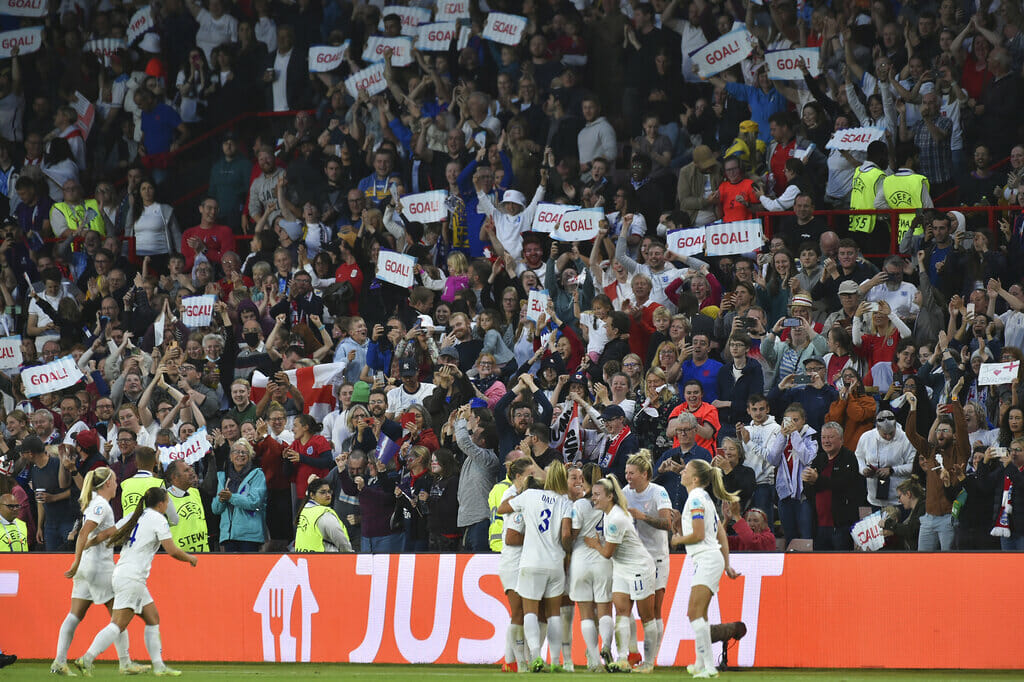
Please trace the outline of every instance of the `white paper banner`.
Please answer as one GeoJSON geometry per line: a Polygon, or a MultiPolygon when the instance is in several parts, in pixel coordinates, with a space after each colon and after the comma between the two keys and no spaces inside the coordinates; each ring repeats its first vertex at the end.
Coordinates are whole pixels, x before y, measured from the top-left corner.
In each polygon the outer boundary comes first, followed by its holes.
{"type": "Polygon", "coordinates": [[[19,55],[26,55],[36,52],[41,48],[43,36],[43,26],[29,28],[10,31],[0,33],[0,58],[9,58],[13,56],[13,50],[17,47],[19,55]]]}
{"type": "Polygon", "coordinates": [[[532,231],[537,232],[550,233],[554,230],[555,226],[563,217],[568,212],[580,210],[581,206],[550,203],[539,203],[532,227],[532,231]]]}
{"type": "Polygon", "coordinates": [[[460,19],[470,19],[469,0],[437,0],[435,16],[435,21],[454,21],[460,19]]]}
{"type": "Polygon", "coordinates": [[[182,298],[181,322],[188,328],[198,328],[210,325],[217,297],[214,295],[202,295],[182,298]]]}
{"type": "Polygon", "coordinates": [[[811,75],[816,76],[820,74],[819,59],[819,48],[798,48],[765,52],[765,60],[769,79],[776,80],[803,80],[803,74],[797,65],[799,59],[803,58],[811,75]]]}
{"type": "Polygon", "coordinates": [[[738,64],[750,54],[755,40],[745,28],[732,31],[691,53],[691,61],[698,66],[698,73],[701,77],[708,78],[734,65],[738,64]]]}
{"type": "Polygon", "coordinates": [[[191,464],[203,458],[212,448],[207,433],[207,429],[203,425],[188,440],[173,446],[159,447],[159,456],[161,464],[165,467],[175,460],[182,460],[187,464],[191,464]]]}
{"type": "Polygon", "coordinates": [[[96,112],[95,105],[80,92],[76,91],[75,96],[76,98],[72,105],[76,112],[77,116],[77,120],[75,124],[82,132],[85,139],[87,139],[95,120],[96,112]]]}
{"type": "Polygon", "coordinates": [[[696,228],[680,229],[667,233],[667,248],[674,254],[681,256],[688,256],[703,253],[705,245],[706,228],[702,227],[696,228]]]}
{"type": "Polygon", "coordinates": [[[527,24],[527,19],[521,16],[497,12],[489,12],[483,34],[483,39],[514,46],[518,45],[522,37],[523,32],[527,24]]]}
{"type": "Polygon", "coordinates": [[[597,237],[600,227],[600,222],[604,217],[604,209],[592,208],[566,212],[552,231],[552,238],[559,241],[575,242],[592,240],[597,237]]]}
{"type": "Polygon", "coordinates": [[[383,62],[378,62],[349,76],[345,81],[346,88],[351,97],[357,98],[359,90],[366,90],[368,95],[372,96],[386,90],[387,86],[384,77],[384,70],[385,66],[383,62]]]}
{"type": "Polygon", "coordinates": [[[412,51],[413,46],[411,38],[405,37],[389,38],[378,36],[373,36],[367,39],[367,44],[362,56],[363,60],[369,62],[383,62],[385,58],[385,52],[389,47],[393,51],[392,58],[392,66],[401,67],[409,66],[413,62],[412,51]]]}
{"type": "Polygon", "coordinates": [[[705,251],[708,256],[719,256],[753,252],[764,245],[762,226],[760,219],[753,219],[710,225],[706,226],[705,245],[705,251]]]}
{"type": "Polygon", "coordinates": [[[406,288],[411,287],[414,283],[414,274],[416,259],[411,256],[387,250],[381,250],[378,256],[376,278],[406,288]]]}
{"type": "Polygon", "coordinates": [[[125,49],[127,46],[126,40],[119,38],[107,38],[105,39],[96,39],[88,41],[84,46],[85,51],[90,52],[98,56],[103,58],[105,64],[109,66],[109,58],[114,55],[117,51],[125,49]]]}
{"type": "Polygon", "coordinates": [[[424,8],[399,6],[388,6],[383,8],[378,26],[379,30],[384,31],[384,17],[390,14],[395,14],[399,16],[401,20],[401,33],[406,36],[415,37],[418,33],[418,25],[429,22],[430,20],[430,10],[424,8]]]}
{"type": "Polygon", "coordinates": [[[21,349],[21,335],[12,335],[0,339],[0,370],[14,369],[18,367],[22,364],[23,360],[21,349]]]}
{"type": "Polygon", "coordinates": [[[526,314],[528,319],[536,323],[538,321],[541,314],[546,314],[546,308],[549,297],[547,293],[542,291],[531,290],[528,295],[527,310],[526,314]]]}
{"type": "Polygon", "coordinates": [[[68,355],[43,365],[30,367],[23,369],[21,376],[26,397],[34,397],[40,395],[53,393],[71,387],[84,377],[73,357],[68,355]]]}
{"type": "Polygon", "coordinates": [[[883,518],[881,512],[874,512],[857,522],[852,528],[851,533],[857,548],[863,551],[877,551],[883,548],[885,543],[882,525],[883,518]]]}
{"type": "Polygon", "coordinates": [[[835,132],[825,147],[831,150],[865,151],[872,142],[884,139],[885,132],[883,128],[869,127],[859,127],[857,128],[847,128],[835,132]]]}
{"type": "Polygon", "coordinates": [[[48,0],[0,0],[0,14],[6,15],[28,17],[42,17],[46,15],[48,10],[48,0]]]}
{"type": "Polygon", "coordinates": [[[981,365],[977,381],[978,385],[995,385],[1010,384],[1019,373],[1020,363],[1015,361],[1000,363],[985,363],[981,365]]]}
{"type": "Polygon", "coordinates": [[[126,32],[126,39],[129,44],[132,44],[147,31],[154,26],[151,6],[147,5],[134,13],[129,22],[126,32]]]}
{"type": "Polygon", "coordinates": [[[451,42],[455,37],[458,29],[455,21],[435,23],[421,24],[418,28],[419,33],[416,42],[416,49],[422,52],[430,51],[437,52],[447,52],[451,42]]]}
{"type": "Polygon", "coordinates": [[[407,195],[401,198],[402,213],[409,221],[418,221],[424,223],[441,221],[447,217],[448,211],[445,201],[448,195],[447,190],[436,190],[411,195],[407,195]]]}
{"type": "Polygon", "coordinates": [[[308,65],[309,71],[315,73],[332,71],[342,65],[345,60],[345,51],[350,47],[350,41],[346,40],[341,46],[328,46],[322,45],[310,47],[308,54],[308,65]]]}

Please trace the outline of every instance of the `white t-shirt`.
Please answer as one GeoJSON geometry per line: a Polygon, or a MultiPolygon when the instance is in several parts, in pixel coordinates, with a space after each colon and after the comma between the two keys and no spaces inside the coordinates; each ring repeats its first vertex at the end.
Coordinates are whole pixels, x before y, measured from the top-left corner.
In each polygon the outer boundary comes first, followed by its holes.
{"type": "MultiPolygon", "coordinates": [[[[37,327],[43,327],[54,322],[48,314],[46,314],[33,297],[29,304],[28,311],[29,315],[35,314],[37,317],[37,327]]],[[[57,311],[60,301],[64,298],[63,291],[53,298],[44,292],[38,292],[38,296],[48,302],[57,311]]]]}
{"type": "MultiPolygon", "coordinates": [[[[168,226],[162,211],[162,204],[154,203],[143,209],[138,218],[130,228],[136,239],[136,252],[141,255],[160,255],[168,252],[168,226]]],[[[169,245],[173,248],[177,245],[169,245]]]]}
{"type": "Polygon", "coordinates": [[[219,18],[215,19],[210,12],[201,8],[196,17],[199,27],[196,35],[195,44],[205,52],[208,65],[213,63],[212,54],[213,49],[222,44],[238,42],[238,20],[231,15],[226,13],[219,18]]]}
{"type": "MultiPolygon", "coordinates": [[[[652,517],[658,517],[661,509],[671,509],[671,502],[667,490],[658,484],[650,483],[643,492],[638,492],[631,487],[626,487],[624,491],[629,507],[637,509],[652,517]]],[[[640,539],[654,560],[668,558],[669,552],[668,531],[660,530],[642,521],[636,521],[635,525],[640,539]]]]}
{"type": "MultiPolygon", "coordinates": [[[[503,527],[502,536],[503,544],[498,567],[516,569],[520,564],[523,546],[519,545],[511,546],[505,542],[507,530],[513,530],[522,533],[524,529],[523,515],[519,511],[502,515],[503,521],[503,527]]],[[[510,486],[503,494],[499,506],[517,493],[515,486],[510,486]]]]}
{"type": "Polygon", "coordinates": [[[387,394],[387,399],[388,403],[387,412],[394,415],[398,415],[405,411],[412,405],[422,405],[424,399],[433,392],[435,385],[428,383],[421,383],[417,391],[411,394],[401,385],[391,389],[387,394]]]}
{"type": "Polygon", "coordinates": [[[520,568],[559,568],[565,554],[560,540],[562,520],[571,517],[571,509],[566,498],[554,492],[534,489],[529,489],[510,499],[510,504],[515,511],[521,513],[524,527],[524,542],[520,562],[520,568]]]}
{"type": "MultiPolygon", "coordinates": [[[[88,538],[93,538],[101,532],[111,528],[115,522],[114,513],[108,501],[101,496],[94,493],[87,507],[83,513],[83,522],[93,521],[97,524],[95,529],[88,538]]],[[[107,564],[113,568],[113,549],[104,542],[87,548],[83,551],[80,566],[107,564]]]]}
{"type": "Polygon", "coordinates": [[[580,327],[587,327],[588,337],[587,353],[595,353],[600,355],[608,341],[607,326],[606,322],[597,318],[592,312],[583,312],[580,316],[580,327]]]}
{"type": "Polygon", "coordinates": [[[274,70],[275,68],[275,79],[272,84],[272,90],[274,111],[288,111],[287,88],[287,74],[289,62],[292,57],[294,49],[285,54],[275,53],[274,70]]]}
{"type": "Polygon", "coordinates": [[[698,518],[703,519],[705,531],[704,539],[699,542],[686,545],[687,554],[691,556],[710,551],[722,551],[717,538],[718,520],[715,506],[710,496],[705,490],[699,488],[690,492],[684,507],[681,520],[683,536],[693,533],[693,519],[698,518]]]}
{"type": "Polygon", "coordinates": [[[124,543],[115,571],[122,577],[143,582],[148,578],[153,558],[163,541],[172,537],[167,519],[152,508],[146,508],[137,524],[124,543]]]}
{"type": "Polygon", "coordinates": [[[586,545],[584,537],[593,537],[600,538],[603,532],[604,513],[594,507],[588,498],[580,498],[573,503],[571,514],[572,528],[579,531],[578,535],[573,547],[573,556],[577,556],[586,561],[602,561],[606,560],[598,551],[586,545]]]}
{"type": "Polygon", "coordinates": [[[624,510],[616,505],[612,510],[604,515],[603,528],[606,542],[613,543],[618,545],[615,552],[612,556],[613,568],[613,576],[630,579],[638,573],[649,572],[653,573],[655,568],[653,559],[641,541],[634,525],[632,517],[624,510]]]}
{"type": "Polygon", "coordinates": [[[890,290],[885,283],[874,286],[866,293],[865,300],[870,302],[885,301],[893,312],[902,317],[918,314],[920,306],[913,301],[918,290],[916,286],[907,282],[902,282],[896,290],[890,290]]]}
{"type": "MultiPolygon", "coordinates": [[[[1004,326],[1003,337],[1004,335],[1004,346],[1011,346],[1019,348],[1024,347],[1024,314],[1019,311],[1010,310],[999,315],[998,316],[1004,326]]],[[[31,306],[29,312],[32,313],[31,306]]]]}

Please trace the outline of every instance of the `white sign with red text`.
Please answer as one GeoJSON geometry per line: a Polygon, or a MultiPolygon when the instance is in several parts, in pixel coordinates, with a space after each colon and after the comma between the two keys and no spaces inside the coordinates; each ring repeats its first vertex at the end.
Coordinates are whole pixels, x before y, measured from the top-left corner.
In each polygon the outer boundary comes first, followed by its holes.
{"type": "Polygon", "coordinates": [[[46,15],[48,10],[48,0],[0,0],[0,14],[15,16],[30,17],[42,17],[46,15]]]}
{"type": "Polygon", "coordinates": [[[667,248],[674,254],[680,256],[688,256],[703,253],[705,246],[706,229],[703,227],[680,229],[667,233],[667,248]]]}
{"type": "Polygon", "coordinates": [[[117,51],[125,49],[127,46],[126,40],[119,38],[90,39],[84,46],[84,50],[92,53],[103,59],[105,64],[109,66],[109,58],[114,55],[117,51]]]}
{"type": "Polygon", "coordinates": [[[182,305],[181,318],[182,324],[189,328],[197,328],[211,325],[212,317],[217,298],[215,295],[201,295],[197,296],[187,297],[182,299],[182,305]]]}
{"type": "Polygon", "coordinates": [[[696,65],[700,76],[707,78],[741,62],[751,53],[755,39],[744,27],[730,32],[693,52],[690,56],[692,63],[696,65]]]}
{"type": "Polygon", "coordinates": [[[455,21],[459,19],[470,19],[469,0],[437,0],[435,16],[435,21],[455,21]]]}
{"type": "Polygon", "coordinates": [[[458,30],[457,23],[452,21],[422,24],[418,28],[419,32],[416,42],[416,48],[420,51],[446,52],[449,48],[451,41],[456,37],[458,30]]]}
{"type": "Polygon", "coordinates": [[[405,288],[413,286],[416,261],[414,257],[392,251],[382,249],[378,255],[376,277],[381,280],[405,288]]]}
{"type": "Polygon", "coordinates": [[[385,60],[385,51],[390,48],[392,52],[391,62],[394,67],[407,67],[413,62],[412,51],[413,46],[411,38],[407,37],[390,38],[379,36],[373,36],[367,39],[367,43],[362,56],[363,60],[369,62],[381,62],[385,60]]]}
{"type": "Polygon", "coordinates": [[[71,387],[84,377],[73,357],[69,355],[45,364],[26,368],[22,371],[21,376],[26,397],[33,397],[56,392],[71,387]]]}
{"type": "Polygon", "coordinates": [[[884,128],[868,127],[859,127],[855,128],[846,128],[835,132],[825,147],[830,150],[849,151],[865,151],[872,142],[884,139],[885,133],[884,128]]]}
{"type": "Polygon", "coordinates": [[[417,194],[407,195],[401,198],[402,213],[409,221],[418,221],[424,223],[443,221],[447,216],[448,210],[445,202],[448,195],[447,190],[436,190],[417,194]]]}
{"type": "Polygon", "coordinates": [[[860,520],[851,530],[851,535],[855,542],[857,549],[864,551],[877,551],[883,548],[885,543],[882,524],[883,520],[881,512],[875,512],[860,520]]]}
{"type": "Polygon", "coordinates": [[[43,37],[43,26],[29,28],[10,31],[0,33],[0,58],[11,58],[13,53],[16,48],[19,55],[26,55],[36,52],[41,48],[43,37]]]}
{"type": "Polygon", "coordinates": [[[537,323],[541,314],[546,314],[546,308],[549,297],[547,293],[543,291],[531,290],[528,295],[527,310],[527,319],[537,323]]]}
{"type": "Polygon", "coordinates": [[[722,256],[753,252],[765,245],[761,219],[751,219],[710,225],[705,227],[705,253],[709,256],[722,256]]]}
{"type": "Polygon", "coordinates": [[[539,203],[532,227],[532,231],[536,232],[551,233],[567,212],[580,210],[581,206],[563,204],[547,203],[539,203]]]}
{"type": "Polygon", "coordinates": [[[0,339],[0,370],[5,370],[14,369],[18,367],[22,364],[23,360],[21,349],[21,335],[11,335],[0,339]]]}
{"type": "Polygon", "coordinates": [[[351,97],[357,98],[360,90],[366,90],[367,94],[371,96],[383,92],[388,88],[384,76],[384,71],[385,65],[382,61],[376,63],[349,76],[345,81],[346,88],[351,97]]]}
{"type": "Polygon", "coordinates": [[[985,363],[981,365],[978,377],[978,385],[997,385],[1010,384],[1019,375],[1020,369],[1020,362],[1015,361],[996,363],[985,363]]]}
{"type": "Polygon", "coordinates": [[[166,468],[172,461],[182,460],[187,464],[191,464],[203,458],[212,447],[208,438],[206,427],[202,425],[187,441],[171,446],[161,446],[159,454],[160,462],[166,468]]]}
{"type": "Polygon", "coordinates": [[[519,44],[524,30],[527,24],[527,18],[518,15],[495,12],[489,12],[482,37],[487,40],[514,46],[519,44]]]}
{"type": "Polygon", "coordinates": [[[345,53],[350,46],[350,41],[346,40],[341,46],[328,46],[324,45],[314,46],[309,49],[308,56],[308,65],[309,71],[315,73],[332,71],[342,65],[345,61],[345,53]]]}
{"type": "Polygon", "coordinates": [[[84,138],[88,138],[90,132],[95,120],[96,112],[95,105],[79,91],[75,91],[75,99],[72,105],[76,112],[78,118],[75,124],[82,132],[84,138]]]}
{"type": "Polygon", "coordinates": [[[604,217],[604,211],[600,208],[592,208],[566,212],[555,226],[552,232],[552,238],[559,241],[576,242],[592,240],[598,236],[601,221],[604,217]]]}
{"type": "Polygon", "coordinates": [[[132,44],[146,32],[155,26],[151,6],[147,5],[134,13],[131,18],[128,26],[126,30],[126,39],[129,44],[132,44]]]}
{"type": "Polygon", "coordinates": [[[406,36],[415,37],[418,33],[418,28],[419,24],[430,22],[430,11],[426,8],[398,6],[387,6],[383,8],[378,26],[378,30],[384,30],[384,25],[383,18],[391,14],[398,15],[401,21],[401,33],[406,36]]]}
{"type": "Polygon", "coordinates": [[[798,65],[799,59],[803,59],[811,75],[816,76],[820,75],[819,58],[819,48],[800,48],[772,51],[766,52],[765,56],[768,78],[774,80],[803,80],[803,74],[798,65]]]}

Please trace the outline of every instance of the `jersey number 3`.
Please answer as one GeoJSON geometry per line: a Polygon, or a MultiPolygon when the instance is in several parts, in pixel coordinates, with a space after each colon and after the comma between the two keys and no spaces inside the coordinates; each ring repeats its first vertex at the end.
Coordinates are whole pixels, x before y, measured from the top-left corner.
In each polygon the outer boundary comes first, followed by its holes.
{"type": "Polygon", "coordinates": [[[549,529],[550,523],[550,519],[552,515],[552,511],[549,509],[543,509],[540,514],[541,522],[538,526],[538,530],[543,533],[549,529]]]}

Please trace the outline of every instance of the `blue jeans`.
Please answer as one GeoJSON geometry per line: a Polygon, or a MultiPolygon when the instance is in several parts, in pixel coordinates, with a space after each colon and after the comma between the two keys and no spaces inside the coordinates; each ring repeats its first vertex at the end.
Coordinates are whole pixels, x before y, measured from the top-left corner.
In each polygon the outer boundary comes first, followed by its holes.
{"type": "Polygon", "coordinates": [[[404,533],[397,533],[378,537],[361,536],[361,552],[366,553],[382,554],[401,553],[403,548],[404,538],[404,533]]]}
{"type": "Polygon", "coordinates": [[[1001,537],[1000,542],[1001,550],[1006,551],[1024,551],[1024,535],[1013,535],[1010,537],[1001,537]]]}
{"type": "Polygon", "coordinates": [[[814,543],[813,547],[815,551],[853,551],[853,539],[850,532],[850,527],[837,527],[819,526],[815,532],[814,543]]]}
{"type": "Polygon", "coordinates": [[[221,542],[221,547],[224,552],[235,553],[252,553],[261,551],[262,543],[251,541],[226,540],[221,542]]]}
{"type": "Polygon", "coordinates": [[[752,506],[756,507],[764,511],[767,517],[767,522],[770,528],[773,526],[775,518],[774,514],[776,489],[773,484],[757,484],[754,489],[752,500],[752,506]]]}
{"type": "Polygon", "coordinates": [[[918,551],[934,552],[938,550],[947,551],[953,549],[954,531],[951,513],[940,516],[924,514],[921,519],[918,542],[918,551]]]}
{"type": "Polygon", "coordinates": [[[466,551],[475,552],[490,552],[488,531],[490,522],[487,518],[464,528],[464,547],[466,551]]]}
{"type": "Polygon", "coordinates": [[[779,499],[779,511],[787,548],[792,539],[813,539],[814,509],[810,501],[793,498],[779,499]]]}
{"type": "Polygon", "coordinates": [[[51,522],[48,518],[44,524],[44,543],[46,551],[59,551],[64,545],[68,543],[68,536],[74,526],[74,519],[61,522],[51,522]]]}

